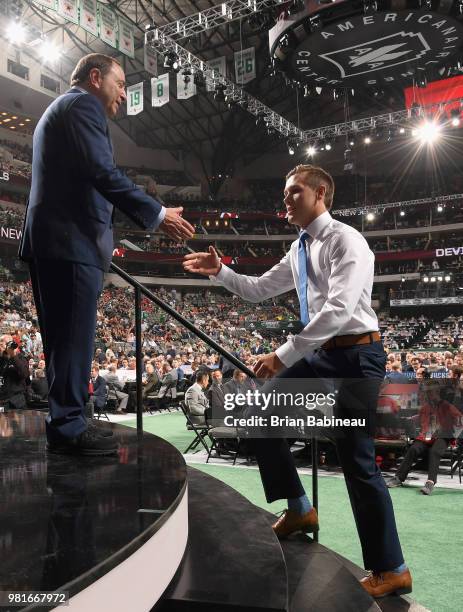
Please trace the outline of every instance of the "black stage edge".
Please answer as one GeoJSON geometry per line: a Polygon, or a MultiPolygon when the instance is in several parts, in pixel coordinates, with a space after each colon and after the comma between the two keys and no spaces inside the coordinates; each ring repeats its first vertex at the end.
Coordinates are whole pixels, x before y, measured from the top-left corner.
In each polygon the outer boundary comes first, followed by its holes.
{"type": "MultiPolygon", "coordinates": [[[[1,475],[0,500],[2,511],[0,534],[0,591],[68,591],[71,600],[66,610],[107,611],[149,610],[162,594],[178,567],[185,549],[188,531],[186,466],[182,455],[170,443],[150,434],[139,437],[135,429],[113,424],[104,424],[112,428],[120,443],[119,454],[111,457],[75,457],[50,454],[46,452],[45,413],[25,410],[0,414],[0,445],[1,475]],[[155,544],[167,539],[172,553],[168,564],[164,552],[157,551],[155,544]],[[140,567],[140,558],[149,553],[150,568],[140,567]],[[162,588],[154,599],[157,575],[162,588]],[[124,601],[125,597],[136,602],[135,607],[124,601]],[[113,593],[114,601],[108,601],[108,593],[113,593]]],[[[1,612],[51,608],[0,605],[1,612]]]]}
{"type": "Polygon", "coordinates": [[[407,598],[394,596],[375,601],[359,585],[358,578],[365,576],[365,571],[307,536],[297,535],[279,543],[270,527],[275,517],[252,504],[235,490],[205,473],[190,467],[188,471],[189,495],[189,536],[186,554],[170,586],[152,612],[210,612],[286,610],[290,612],[358,612],[425,612],[425,609],[407,598]]]}

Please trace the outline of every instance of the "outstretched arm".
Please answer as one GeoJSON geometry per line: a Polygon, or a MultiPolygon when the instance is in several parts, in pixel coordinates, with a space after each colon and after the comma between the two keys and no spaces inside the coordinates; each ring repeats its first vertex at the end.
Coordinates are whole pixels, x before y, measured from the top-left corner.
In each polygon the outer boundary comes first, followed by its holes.
{"type": "Polygon", "coordinates": [[[294,288],[294,282],[288,253],[281,261],[259,277],[238,274],[222,263],[214,247],[210,246],[208,252],[190,253],[185,256],[183,266],[186,271],[211,277],[214,282],[223,286],[243,299],[252,302],[259,302],[269,298],[286,292],[294,288]]]}

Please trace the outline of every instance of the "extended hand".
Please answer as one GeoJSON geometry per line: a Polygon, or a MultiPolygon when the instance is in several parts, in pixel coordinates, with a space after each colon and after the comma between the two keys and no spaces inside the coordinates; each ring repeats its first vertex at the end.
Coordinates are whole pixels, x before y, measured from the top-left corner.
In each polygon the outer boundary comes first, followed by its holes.
{"type": "Polygon", "coordinates": [[[205,275],[205,276],[214,275],[214,276],[218,274],[221,268],[221,264],[220,259],[214,247],[210,246],[208,252],[191,253],[186,255],[183,262],[183,267],[187,272],[205,275]]]}
{"type": "Polygon", "coordinates": [[[253,369],[255,374],[259,378],[270,378],[274,376],[286,366],[282,363],[275,352],[259,356],[253,369]]]}
{"type": "Polygon", "coordinates": [[[195,229],[189,222],[182,218],[181,214],[183,211],[183,207],[179,207],[175,208],[166,208],[166,213],[163,222],[160,224],[159,229],[171,238],[178,241],[191,239],[195,233],[195,229]]]}

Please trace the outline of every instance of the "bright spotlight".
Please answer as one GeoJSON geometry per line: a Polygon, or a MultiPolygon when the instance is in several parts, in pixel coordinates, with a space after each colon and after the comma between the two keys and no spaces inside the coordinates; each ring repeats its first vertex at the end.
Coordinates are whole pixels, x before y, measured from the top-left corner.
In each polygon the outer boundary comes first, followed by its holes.
{"type": "Polygon", "coordinates": [[[370,144],[371,142],[371,138],[368,136],[364,138],[364,143],[366,144],[370,144]]]}
{"type": "Polygon", "coordinates": [[[437,282],[436,281],[436,277],[434,276],[432,277],[431,277],[430,281],[433,283],[437,282]]]}
{"type": "Polygon", "coordinates": [[[400,127],[399,130],[399,134],[403,134],[405,133],[405,129],[404,127],[400,127]]]}
{"type": "Polygon", "coordinates": [[[316,152],[316,150],[314,146],[309,146],[307,149],[307,155],[310,157],[314,156],[316,152]]]}
{"type": "Polygon", "coordinates": [[[15,22],[11,22],[7,28],[6,33],[8,39],[10,43],[15,44],[21,44],[25,39],[25,34],[26,34],[24,26],[18,21],[13,21],[15,22]]]}
{"type": "Polygon", "coordinates": [[[416,137],[420,140],[422,144],[432,145],[439,137],[441,129],[437,123],[433,121],[426,121],[416,129],[416,137]]]}
{"type": "Polygon", "coordinates": [[[329,151],[330,149],[331,151],[332,147],[331,143],[327,142],[325,145],[325,150],[329,151]]]}
{"type": "Polygon", "coordinates": [[[52,63],[59,59],[61,53],[59,49],[55,44],[50,41],[45,40],[42,44],[40,51],[41,56],[43,61],[52,63]]]}
{"type": "Polygon", "coordinates": [[[441,282],[443,281],[443,277],[442,276],[438,276],[438,281],[441,282]]]}
{"type": "Polygon", "coordinates": [[[451,278],[451,276],[449,275],[445,275],[444,279],[446,282],[450,282],[451,278]]]}
{"type": "Polygon", "coordinates": [[[405,216],[405,211],[401,210],[403,211],[400,211],[400,215],[401,217],[405,216]]]}
{"type": "Polygon", "coordinates": [[[437,208],[437,212],[443,212],[443,207],[442,205],[438,205],[437,208]]]}
{"type": "Polygon", "coordinates": [[[451,123],[453,127],[458,127],[460,124],[460,119],[458,117],[454,117],[453,119],[452,117],[451,123]]]}
{"type": "Polygon", "coordinates": [[[374,213],[369,212],[366,216],[367,221],[373,221],[375,217],[374,213]]]}
{"type": "Polygon", "coordinates": [[[429,278],[428,276],[424,276],[423,279],[424,283],[428,283],[429,282],[429,278]]]}

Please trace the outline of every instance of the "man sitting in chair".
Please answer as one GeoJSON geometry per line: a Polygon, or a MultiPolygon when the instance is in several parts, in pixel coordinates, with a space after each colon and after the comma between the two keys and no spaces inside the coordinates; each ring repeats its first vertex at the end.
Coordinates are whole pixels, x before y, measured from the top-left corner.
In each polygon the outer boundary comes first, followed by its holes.
{"type": "Polygon", "coordinates": [[[193,419],[199,423],[205,423],[205,414],[209,407],[209,402],[204,392],[209,384],[209,375],[206,371],[201,371],[196,374],[196,382],[186,391],[184,401],[190,415],[194,417],[200,417],[202,418],[193,419]]]}
{"type": "Polygon", "coordinates": [[[91,372],[91,381],[93,390],[90,396],[90,401],[93,405],[95,409],[99,412],[105,408],[107,397],[107,387],[105,379],[99,374],[99,366],[93,366],[91,372]]]}
{"type": "Polygon", "coordinates": [[[420,432],[408,450],[395,476],[388,480],[386,484],[390,488],[402,486],[416,460],[428,453],[429,457],[428,479],[420,491],[425,495],[432,494],[437,478],[440,461],[449,445],[456,437],[456,427],[461,425],[462,415],[458,409],[447,401],[441,398],[441,384],[436,381],[423,381],[426,385],[424,394],[425,402],[419,412],[420,432]]]}
{"type": "Polygon", "coordinates": [[[113,364],[108,367],[108,372],[105,377],[104,377],[108,386],[108,395],[110,395],[111,399],[115,398],[117,401],[117,405],[116,412],[120,413],[126,410],[129,396],[128,394],[122,391],[124,384],[120,380],[117,374],[116,369],[117,371],[116,365],[113,364]]]}

